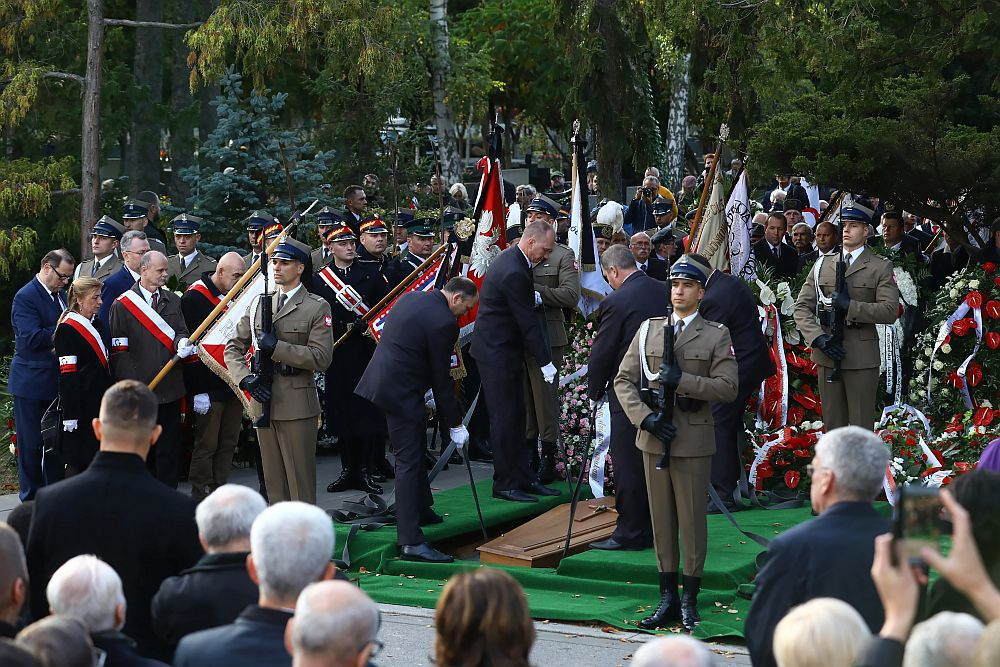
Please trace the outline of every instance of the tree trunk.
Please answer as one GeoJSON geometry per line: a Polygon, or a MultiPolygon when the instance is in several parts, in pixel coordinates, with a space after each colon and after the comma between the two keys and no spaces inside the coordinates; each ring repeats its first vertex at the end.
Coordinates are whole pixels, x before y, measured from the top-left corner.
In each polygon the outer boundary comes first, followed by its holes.
{"type": "Polygon", "coordinates": [[[103,0],[88,0],[88,35],[87,58],[83,89],[81,164],[82,168],[81,181],[81,198],[80,255],[81,259],[91,256],[89,238],[91,229],[98,216],[100,201],[100,127],[99,129],[101,78],[104,50],[103,0]]]}
{"type": "Polygon", "coordinates": [[[683,55],[675,65],[671,85],[671,93],[670,106],[666,136],[666,155],[667,165],[665,186],[669,188],[678,188],[683,175],[687,134],[689,101],[690,95],[690,70],[691,54],[683,55]]]}
{"type": "MultiPolygon", "coordinates": [[[[194,130],[196,119],[195,101],[191,94],[189,80],[189,69],[187,65],[188,47],[183,43],[186,31],[176,30],[171,35],[173,58],[171,68],[171,101],[169,155],[171,169],[169,183],[172,206],[187,209],[191,189],[180,177],[182,170],[191,165],[195,148],[194,130]]],[[[174,22],[180,24],[188,23],[202,17],[196,15],[197,7],[194,2],[183,0],[174,3],[174,22]]]]}
{"type": "MultiPolygon", "coordinates": [[[[162,28],[136,28],[133,76],[139,92],[132,116],[129,148],[126,158],[126,172],[129,177],[129,192],[134,194],[142,190],[152,190],[160,194],[160,143],[163,114],[159,107],[162,102],[163,71],[162,28]]],[[[136,21],[162,21],[163,0],[136,0],[136,21]]]]}
{"type": "Polygon", "coordinates": [[[432,92],[437,133],[437,152],[442,176],[448,185],[460,182],[462,173],[453,111],[447,99],[446,88],[450,70],[449,38],[447,20],[447,0],[430,0],[429,13],[431,30],[432,52],[430,63],[432,92]]]}

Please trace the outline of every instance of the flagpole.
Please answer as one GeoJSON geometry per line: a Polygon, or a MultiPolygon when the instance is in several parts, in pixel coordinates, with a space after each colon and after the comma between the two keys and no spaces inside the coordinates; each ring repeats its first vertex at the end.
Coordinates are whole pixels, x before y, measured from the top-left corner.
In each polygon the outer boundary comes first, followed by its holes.
{"type": "Polygon", "coordinates": [[[450,243],[441,245],[410,274],[372,308],[368,312],[362,319],[338,339],[334,344],[333,349],[336,350],[353,332],[362,323],[367,324],[376,316],[387,303],[389,303],[409,286],[434,260],[450,247],[450,243]]]}
{"type": "MultiPolygon", "coordinates": [[[[194,345],[225,309],[240,293],[251,280],[256,277],[256,273],[260,268],[260,257],[258,257],[244,274],[219,302],[197,328],[189,336],[189,342],[194,345]]],[[[148,386],[150,390],[154,390],[181,358],[175,354],[150,382],[148,386]]],[[[298,217],[293,217],[292,221],[283,230],[267,247],[266,255],[270,255],[276,247],[288,234],[298,222],[298,217]]],[[[316,199],[302,215],[307,215],[320,200],[316,199]]]]}
{"type": "Polygon", "coordinates": [[[720,128],[720,135],[717,149],[714,155],[713,162],[706,179],[692,226],[689,232],[689,249],[696,239],[696,231],[701,221],[705,204],[707,200],[710,188],[714,187],[715,176],[721,155],[721,151],[724,144],[728,137],[729,128],[724,123],[720,128]]]}

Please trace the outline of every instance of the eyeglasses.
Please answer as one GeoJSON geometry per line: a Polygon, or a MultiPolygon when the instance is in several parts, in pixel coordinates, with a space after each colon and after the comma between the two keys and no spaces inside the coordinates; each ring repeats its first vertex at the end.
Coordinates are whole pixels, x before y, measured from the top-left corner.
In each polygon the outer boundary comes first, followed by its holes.
{"type": "Polygon", "coordinates": [[[142,256],[150,251],[149,249],[145,249],[147,250],[140,251],[124,250],[123,253],[128,254],[133,254],[137,255],[142,256]]]}
{"type": "Polygon", "coordinates": [[[55,267],[50,264],[49,267],[60,279],[64,281],[68,281],[72,279],[72,273],[67,275],[61,274],[55,267]]]}

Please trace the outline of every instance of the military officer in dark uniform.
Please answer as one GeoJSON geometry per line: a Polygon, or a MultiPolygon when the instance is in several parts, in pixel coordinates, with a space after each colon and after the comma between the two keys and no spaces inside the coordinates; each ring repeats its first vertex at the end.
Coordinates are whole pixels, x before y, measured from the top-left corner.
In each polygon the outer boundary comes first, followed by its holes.
{"type": "Polygon", "coordinates": [[[431,508],[433,501],[424,462],[427,441],[424,396],[431,389],[443,428],[448,428],[450,437],[462,448],[468,442],[469,434],[462,422],[462,410],[455,396],[450,370],[450,362],[459,332],[457,321],[477,304],[476,285],[468,278],[457,277],[450,280],[441,291],[407,293],[400,298],[387,317],[379,345],[355,392],[385,410],[391,440],[395,451],[397,538],[403,559],[430,562],[451,562],[453,558],[436,550],[426,544],[420,524],[441,522],[441,518],[431,508]]]}
{"type": "Polygon", "coordinates": [[[795,302],[794,313],[795,322],[805,341],[811,344],[813,361],[818,365],[818,382],[826,431],[852,424],[871,430],[876,419],[880,354],[875,324],[892,324],[899,315],[900,300],[890,261],[873,253],[865,244],[870,219],[864,211],[849,206],[841,211],[843,250],[845,265],[845,290],[837,292],[836,278],[838,255],[822,255],[813,266],[795,302]],[[835,312],[843,313],[845,324],[842,341],[835,341],[830,332],[835,312]],[[831,381],[836,359],[840,362],[839,380],[831,381]]]}
{"type": "Polygon", "coordinates": [[[715,442],[710,402],[731,402],[738,392],[738,369],[729,333],[724,325],[705,320],[697,313],[710,267],[685,254],[671,267],[670,281],[673,312],[671,324],[664,318],[653,318],[640,325],[615,378],[614,387],[626,415],[638,430],[636,446],[642,450],[662,599],[651,616],[640,621],[639,627],[647,630],[665,627],[679,620],[689,632],[701,621],[696,604],[707,550],[706,501],[715,442]],[[672,422],[648,404],[650,397],[657,395],[661,381],[675,391],[672,422]],[[660,371],[665,351],[664,326],[673,326],[675,363],[660,371]],[[681,551],[684,559],[683,596],[678,601],[677,590],[681,551]],[[666,467],[656,468],[667,445],[670,449],[666,467]]]}
{"type": "MultiPolygon", "coordinates": [[[[140,231],[146,233],[146,229],[148,221],[149,204],[137,199],[131,199],[126,202],[123,208],[122,215],[123,225],[130,231],[140,231]]],[[[147,233],[146,236],[151,250],[159,251],[166,257],[168,254],[166,246],[163,240],[154,235],[147,233]]]]}
{"type": "Polygon", "coordinates": [[[276,219],[265,211],[256,210],[245,220],[247,236],[250,247],[250,252],[242,257],[248,270],[256,260],[261,256],[263,238],[261,234],[266,227],[275,224],[280,224],[276,219]]]}
{"type": "Polygon", "coordinates": [[[393,261],[388,271],[389,282],[393,287],[399,284],[421,265],[432,253],[435,246],[434,231],[437,221],[433,218],[416,218],[406,222],[407,238],[407,249],[393,261]]]}
{"type": "Polygon", "coordinates": [[[91,233],[91,249],[93,257],[85,260],[76,266],[74,278],[82,277],[92,277],[102,282],[122,267],[122,261],[117,251],[120,241],[126,230],[124,226],[107,216],[103,216],[95,225],[91,233]]]}
{"type": "MultiPolygon", "coordinates": [[[[381,493],[383,489],[371,478],[372,473],[393,474],[391,470],[373,470],[371,464],[387,466],[384,456],[384,443],[387,432],[384,415],[374,404],[353,393],[375,350],[375,342],[365,334],[358,314],[345,308],[324,281],[314,280],[316,292],[330,304],[333,320],[333,340],[337,341],[356,325],[361,329],[353,332],[335,351],[326,377],[325,408],[328,431],[338,438],[341,451],[342,474],[326,488],[330,492],[358,489],[370,493],[381,493]]],[[[355,236],[348,225],[333,226],[325,240],[333,252],[333,262],[328,266],[343,283],[354,288],[368,307],[374,306],[388,291],[384,277],[371,266],[357,261],[355,236]]]]}
{"type": "Polygon", "coordinates": [[[237,326],[235,334],[225,347],[225,361],[234,382],[253,397],[255,404],[270,399],[270,426],[257,429],[269,503],[296,500],[314,504],[316,500],[316,468],[317,418],[321,411],[313,373],[326,371],[330,364],[333,344],[330,306],[321,298],[308,292],[301,281],[309,261],[310,246],[287,237],[275,249],[271,256],[275,284],[278,288],[272,296],[273,328],[272,332],[260,331],[260,304],[252,304],[237,326]],[[245,354],[253,343],[275,364],[271,387],[264,386],[257,375],[251,374],[245,362],[245,354]]]}
{"type": "Polygon", "coordinates": [[[398,208],[393,213],[393,222],[394,246],[390,254],[397,257],[403,254],[407,248],[407,230],[406,225],[416,217],[410,209],[398,208]]]}
{"type": "Polygon", "coordinates": [[[174,241],[179,253],[168,258],[168,277],[172,277],[185,284],[190,284],[199,279],[204,272],[214,272],[217,264],[216,260],[200,252],[197,245],[201,237],[200,226],[204,221],[200,218],[186,214],[182,214],[172,219],[174,241]]]}
{"type": "MultiPolygon", "coordinates": [[[[357,248],[357,260],[362,263],[368,265],[378,271],[388,282],[389,268],[393,261],[387,251],[389,230],[385,222],[378,215],[364,219],[360,224],[360,244],[357,248]]],[[[376,304],[367,304],[371,307],[376,304]]]]}
{"type": "Polygon", "coordinates": [[[636,446],[636,429],[628,419],[614,390],[612,384],[627,350],[643,321],[666,315],[668,290],[664,283],[650,277],[636,267],[634,255],[624,246],[618,245],[607,248],[601,258],[601,266],[608,282],[615,290],[602,301],[598,313],[598,325],[591,350],[588,367],[588,395],[593,402],[607,396],[611,420],[610,453],[614,463],[616,527],[610,538],[590,545],[595,548],[607,550],[640,550],[652,545],[652,532],[642,454],[636,446]]]}
{"type": "Polygon", "coordinates": [[[316,227],[320,240],[320,245],[312,250],[311,257],[314,272],[317,272],[328,266],[332,259],[332,254],[329,248],[325,245],[324,240],[330,229],[337,224],[341,224],[345,221],[343,212],[327,207],[325,207],[316,213],[316,227]]]}

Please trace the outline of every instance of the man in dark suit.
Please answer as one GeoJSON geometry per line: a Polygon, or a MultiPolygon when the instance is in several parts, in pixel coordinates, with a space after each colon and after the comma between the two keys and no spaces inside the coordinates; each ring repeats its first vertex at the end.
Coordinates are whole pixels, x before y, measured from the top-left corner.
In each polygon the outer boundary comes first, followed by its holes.
{"type": "Polygon", "coordinates": [[[151,249],[144,232],[138,231],[129,231],[124,234],[120,243],[123,261],[122,267],[103,282],[101,293],[101,304],[98,314],[98,318],[104,326],[104,331],[110,331],[110,312],[117,298],[136,284],[140,277],[139,270],[142,257],[151,249]]]}
{"type": "Polygon", "coordinates": [[[194,564],[202,554],[194,520],[195,502],[152,478],[143,462],[162,430],[156,423],[157,399],[143,383],[131,380],[114,384],[104,395],[99,416],[92,425],[102,447],[86,471],[38,492],[27,547],[31,592],[31,609],[37,617],[47,613],[46,588],[53,573],[67,560],[80,554],[94,554],[113,567],[121,577],[129,607],[123,632],[137,641],[141,654],[162,659],[169,653],[154,633],[150,617],[150,602],[163,580],[194,564]]]}
{"type": "Polygon", "coordinates": [[[526,451],[524,438],[526,417],[524,409],[524,357],[528,351],[542,370],[546,381],[554,382],[557,374],[542,332],[542,326],[534,311],[534,288],[532,266],[548,257],[555,243],[555,230],[543,221],[528,224],[515,247],[509,248],[494,259],[485,275],[470,353],[478,364],[482,378],[482,389],[489,413],[491,442],[494,456],[494,476],[493,495],[502,499],[521,502],[538,502],[530,493],[545,493],[542,486],[535,480],[529,465],[530,452],[526,451]]]}
{"type": "Polygon", "coordinates": [[[923,257],[918,240],[904,233],[904,221],[902,216],[898,211],[892,210],[884,213],[882,217],[882,236],[873,236],[868,240],[868,245],[874,247],[883,247],[898,255],[909,255],[923,262],[923,257]]]}
{"type": "Polygon", "coordinates": [[[609,539],[591,544],[594,548],[610,550],[640,550],[652,545],[652,531],[641,451],[636,446],[636,430],[627,417],[611,385],[626,352],[642,322],[650,318],[665,316],[667,309],[668,289],[665,284],[646,275],[637,268],[634,255],[624,246],[616,245],[608,248],[601,257],[601,265],[609,284],[616,290],[602,301],[598,313],[599,322],[590,355],[588,377],[588,395],[593,402],[607,395],[611,420],[610,450],[615,472],[615,506],[617,513],[616,529],[609,539]]]}
{"type": "Polygon", "coordinates": [[[15,428],[18,441],[18,472],[21,501],[31,500],[42,485],[61,480],[64,475],[62,460],[55,452],[42,453],[41,420],[45,411],[56,397],[60,364],[54,353],[53,337],[57,322],[67,305],[64,289],[72,278],[75,261],[68,251],[60,249],[48,252],[42,259],[39,272],[15,294],[12,305],[11,321],[15,339],[15,352],[10,365],[8,388],[13,397],[15,428]]]}
{"type": "MultiPolygon", "coordinates": [[[[776,368],[769,354],[766,341],[760,328],[755,300],[746,282],[735,276],[714,269],[708,278],[704,297],[699,306],[699,313],[707,320],[721,323],[729,329],[738,366],[739,382],[736,400],[728,403],[712,403],[712,412],[715,425],[716,450],[712,462],[711,483],[729,510],[740,509],[735,497],[742,464],[740,455],[743,429],[743,418],[750,395],[756,392],[764,379],[774,374],[776,368]]],[[[689,255],[708,265],[700,255],[689,255]]]]}
{"type": "Polygon", "coordinates": [[[259,600],[258,587],[250,578],[246,568],[246,560],[250,550],[250,533],[253,522],[267,507],[267,503],[260,494],[244,486],[228,484],[220,487],[199,503],[195,516],[199,539],[206,553],[194,566],[164,580],[152,601],[152,619],[156,632],[173,650],[183,637],[198,631],[232,623],[245,608],[259,600]]]}
{"type": "Polygon", "coordinates": [[[403,295],[392,309],[386,321],[379,344],[354,392],[385,411],[391,442],[395,452],[397,539],[403,559],[430,562],[452,562],[452,557],[435,550],[425,540],[419,524],[441,520],[431,508],[433,501],[425,467],[426,432],[425,395],[431,389],[442,425],[449,427],[451,439],[461,448],[468,442],[469,434],[462,422],[461,408],[455,396],[450,370],[451,360],[459,332],[457,320],[475,307],[478,297],[475,284],[466,278],[458,277],[451,279],[441,291],[408,293],[403,295]]]}
{"type": "Polygon", "coordinates": [[[794,278],[798,269],[798,252],[791,246],[787,245],[784,241],[787,225],[785,216],[779,212],[771,212],[768,216],[764,231],[764,238],[753,246],[755,257],[759,265],[764,265],[770,270],[773,278],[777,280],[788,280],[794,278]]]}
{"type": "Polygon", "coordinates": [[[943,230],[942,235],[946,243],[945,247],[934,251],[931,256],[930,263],[931,280],[930,284],[933,289],[941,289],[952,275],[967,268],[970,258],[968,251],[953,237],[943,230]]]}
{"type": "Polygon", "coordinates": [[[175,654],[174,667],[242,667],[246,665],[265,667],[291,667],[292,659],[285,646],[285,628],[295,609],[300,592],[310,583],[331,579],[337,570],[330,560],[334,545],[334,531],[328,515],[316,506],[297,501],[286,501],[272,506],[259,515],[253,524],[250,536],[250,554],[246,562],[247,572],[260,589],[257,603],[249,606],[230,624],[194,633],[182,639],[175,654]]]}
{"type": "Polygon", "coordinates": [[[883,623],[883,608],[871,576],[875,537],[889,531],[889,522],[872,506],[872,500],[880,490],[889,455],[888,447],[870,431],[854,425],[831,430],[819,440],[811,466],[810,501],[819,517],[789,530],[772,541],[766,554],[766,559],[756,578],[756,585],[744,632],[754,667],[775,667],[772,640],[775,626],[792,607],[818,597],[831,597],[843,600],[858,610],[874,633],[883,623]]]}
{"type": "Polygon", "coordinates": [[[636,268],[643,271],[648,276],[661,281],[667,281],[668,264],[652,252],[652,244],[649,235],[644,232],[637,232],[631,236],[628,249],[634,254],[636,268]]]}

